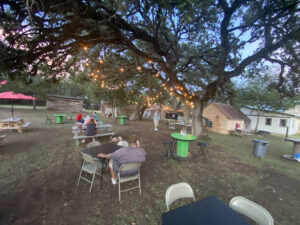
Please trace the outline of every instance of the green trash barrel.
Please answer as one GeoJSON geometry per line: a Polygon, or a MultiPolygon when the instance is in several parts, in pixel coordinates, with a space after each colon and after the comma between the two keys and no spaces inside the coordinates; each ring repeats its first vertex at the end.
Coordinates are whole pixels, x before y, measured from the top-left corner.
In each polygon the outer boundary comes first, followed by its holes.
{"type": "Polygon", "coordinates": [[[264,158],[266,154],[268,142],[263,140],[253,139],[253,152],[254,156],[260,158],[264,158]]]}

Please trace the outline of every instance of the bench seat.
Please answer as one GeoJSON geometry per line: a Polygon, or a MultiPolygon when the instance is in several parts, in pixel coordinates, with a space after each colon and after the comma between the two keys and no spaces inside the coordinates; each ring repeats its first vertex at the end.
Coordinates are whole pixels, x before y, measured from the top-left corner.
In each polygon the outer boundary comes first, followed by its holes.
{"type": "Polygon", "coordinates": [[[19,127],[23,128],[26,128],[32,123],[30,122],[26,122],[19,127]]]}
{"type": "Polygon", "coordinates": [[[92,136],[82,136],[84,135],[77,136],[75,132],[75,136],[72,138],[77,141],[76,142],[77,146],[79,146],[79,141],[80,139],[91,138],[96,137],[94,138],[99,137],[104,137],[111,136],[115,135],[115,132],[110,132],[106,133],[102,133],[96,134],[92,136]]]}

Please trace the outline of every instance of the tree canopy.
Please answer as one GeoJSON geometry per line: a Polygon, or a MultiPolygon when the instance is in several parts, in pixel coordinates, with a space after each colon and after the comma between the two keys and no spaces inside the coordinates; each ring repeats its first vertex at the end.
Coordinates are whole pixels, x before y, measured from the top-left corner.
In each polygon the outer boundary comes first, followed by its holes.
{"type": "Polygon", "coordinates": [[[84,51],[88,52],[98,60],[102,60],[107,49],[121,55],[133,54],[138,58],[139,66],[146,69],[159,79],[169,92],[180,98],[182,102],[195,108],[193,133],[197,135],[202,131],[197,128],[201,120],[201,107],[211,99],[231,78],[240,76],[247,67],[264,60],[281,66],[275,81],[280,89],[288,94],[295,94],[299,89],[299,49],[300,31],[299,6],[298,1],[289,0],[214,0],[210,1],[184,0],[165,1],[161,0],[88,0],[67,0],[63,1],[51,0],[5,0],[0,2],[1,10],[1,26],[3,34],[1,41],[1,54],[5,56],[0,61],[0,71],[8,71],[12,74],[21,69],[26,69],[31,76],[39,73],[38,67],[42,64],[49,66],[55,75],[68,70],[75,64],[82,63],[75,57],[84,51]]]}

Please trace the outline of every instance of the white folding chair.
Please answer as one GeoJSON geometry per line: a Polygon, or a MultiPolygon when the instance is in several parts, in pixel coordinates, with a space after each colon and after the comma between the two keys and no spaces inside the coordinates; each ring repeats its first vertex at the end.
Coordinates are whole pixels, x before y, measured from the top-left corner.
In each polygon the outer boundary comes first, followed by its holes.
{"type": "Polygon", "coordinates": [[[183,198],[193,198],[194,201],[195,199],[194,194],[192,188],[188,183],[182,182],[183,183],[178,183],[170,186],[167,190],[165,195],[165,199],[167,208],[167,211],[169,211],[169,207],[172,203],[178,199],[183,198]]]}
{"type": "Polygon", "coordinates": [[[119,141],[117,144],[117,145],[125,147],[129,146],[128,142],[126,141],[119,141]]]}
{"type": "Polygon", "coordinates": [[[274,225],[274,223],[273,219],[271,215],[266,209],[254,202],[244,197],[240,196],[235,196],[237,197],[232,198],[229,205],[232,209],[241,214],[249,218],[254,221],[259,225],[274,225]]]}
{"type": "Polygon", "coordinates": [[[79,185],[81,179],[82,179],[90,183],[91,184],[90,187],[89,192],[91,192],[93,183],[94,181],[95,175],[97,175],[101,176],[101,170],[102,166],[101,162],[97,159],[96,159],[91,156],[84,153],[82,153],[83,161],[77,185],[79,185]],[[82,172],[85,172],[92,175],[92,180],[88,179],[88,177],[84,177],[82,176],[82,172]]]}
{"type": "Polygon", "coordinates": [[[141,190],[140,173],[140,169],[141,163],[128,163],[126,164],[122,164],[120,168],[117,176],[119,189],[119,201],[121,201],[121,192],[123,192],[138,188],[141,196],[141,190]],[[121,190],[121,183],[128,182],[128,181],[132,181],[134,180],[138,180],[138,185],[127,189],[121,190]],[[137,173],[133,175],[129,176],[122,176],[121,173],[130,170],[134,170],[132,169],[137,169],[137,173]]]}
{"type": "Polygon", "coordinates": [[[102,144],[98,141],[94,141],[92,142],[91,142],[87,144],[87,148],[96,147],[94,146],[99,146],[102,144]]]}

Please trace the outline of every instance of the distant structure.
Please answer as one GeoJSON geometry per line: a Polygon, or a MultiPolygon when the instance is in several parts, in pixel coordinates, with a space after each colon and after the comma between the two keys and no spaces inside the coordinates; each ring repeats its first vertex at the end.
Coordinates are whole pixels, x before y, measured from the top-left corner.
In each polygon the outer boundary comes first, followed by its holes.
{"type": "Polygon", "coordinates": [[[54,110],[66,112],[78,112],[82,110],[83,108],[83,98],[69,97],[68,96],[52,95],[48,94],[50,95],[47,95],[46,109],[49,110],[54,110]]]}
{"type": "Polygon", "coordinates": [[[265,110],[259,110],[259,111],[255,108],[247,106],[244,107],[240,110],[251,119],[251,130],[255,130],[256,125],[257,127],[257,131],[264,131],[269,132],[275,134],[280,134],[284,135],[287,133],[290,135],[296,134],[300,134],[300,114],[297,114],[297,108],[294,109],[294,111],[292,110],[287,113],[288,111],[284,112],[273,112],[265,110]]]}
{"type": "Polygon", "coordinates": [[[229,134],[238,129],[239,130],[243,133],[248,133],[250,132],[251,120],[244,114],[239,110],[233,108],[232,106],[220,103],[210,103],[203,111],[203,117],[205,118],[206,122],[206,129],[213,132],[218,133],[225,134],[229,134]]]}
{"type": "Polygon", "coordinates": [[[285,113],[300,117],[300,102],[299,104],[295,106],[295,107],[285,111],[285,113]]]}

